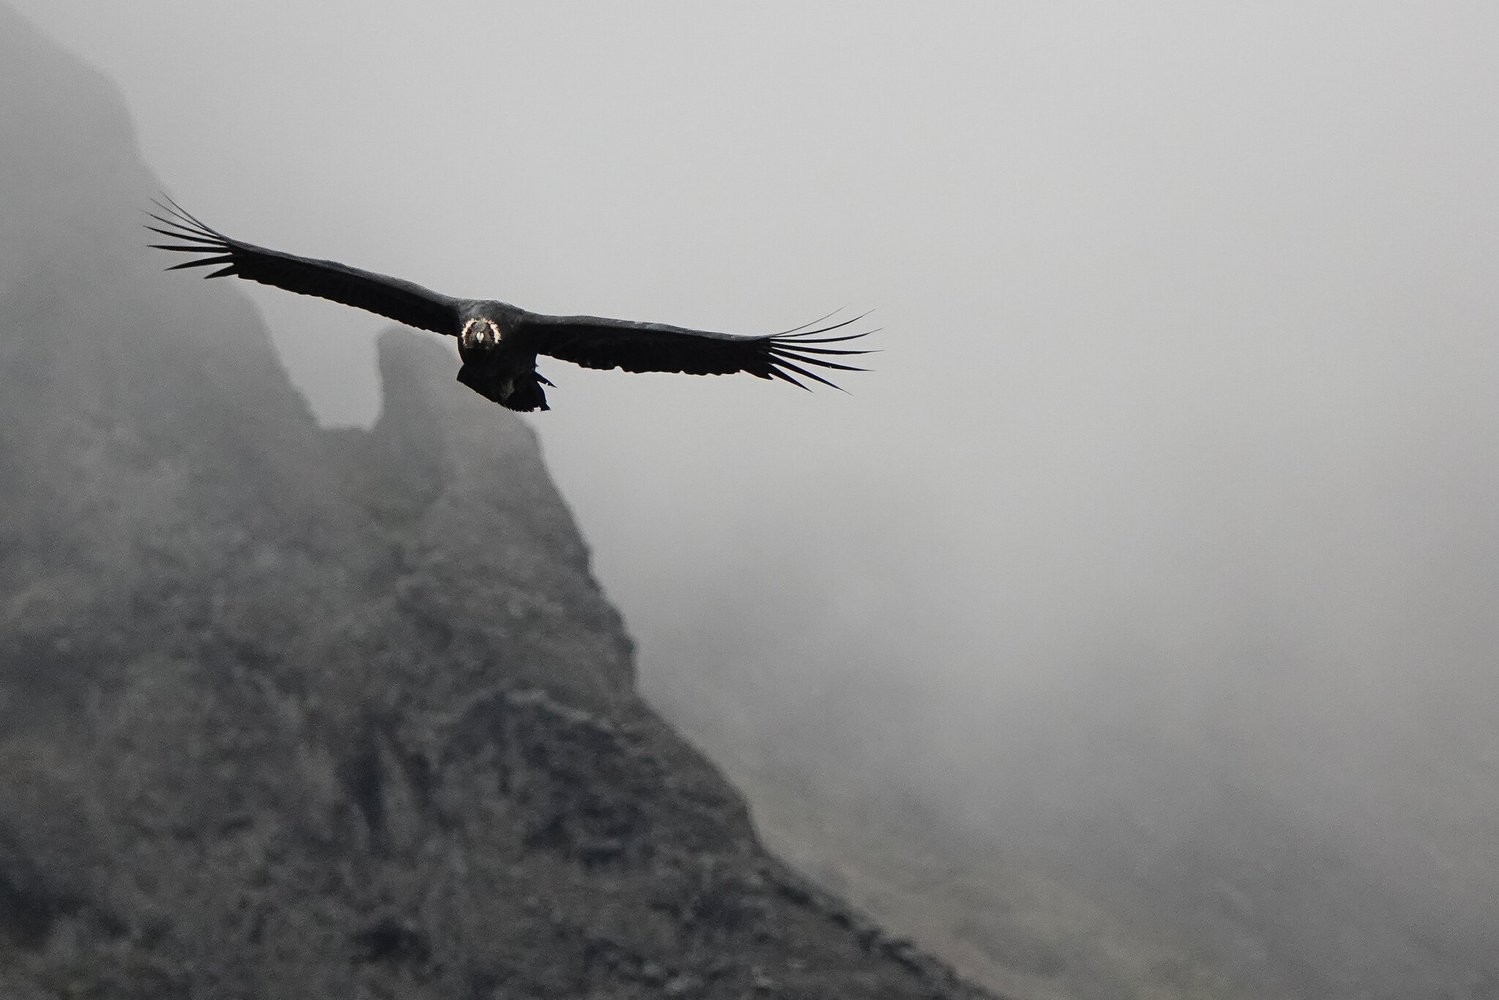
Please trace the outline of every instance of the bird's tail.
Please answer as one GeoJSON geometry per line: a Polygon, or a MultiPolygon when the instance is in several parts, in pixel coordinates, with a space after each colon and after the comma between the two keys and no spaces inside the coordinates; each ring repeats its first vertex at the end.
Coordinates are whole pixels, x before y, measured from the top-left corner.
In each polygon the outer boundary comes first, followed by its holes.
{"type": "Polygon", "coordinates": [[[507,398],[501,401],[503,405],[511,409],[524,412],[549,409],[542,383],[548,385],[552,384],[533,370],[522,375],[515,380],[511,393],[507,398]]]}
{"type": "Polygon", "coordinates": [[[532,369],[508,379],[498,376],[494,369],[470,362],[463,364],[457,375],[457,380],[485,397],[510,409],[523,412],[549,409],[542,385],[553,385],[532,369]]]}

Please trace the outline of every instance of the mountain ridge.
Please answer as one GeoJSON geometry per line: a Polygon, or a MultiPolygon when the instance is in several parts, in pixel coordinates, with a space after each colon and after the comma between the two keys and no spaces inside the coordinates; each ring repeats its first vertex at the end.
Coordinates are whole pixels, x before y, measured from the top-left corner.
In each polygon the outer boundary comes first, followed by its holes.
{"type": "Polygon", "coordinates": [[[791,871],[759,846],[742,797],[635,694],[633,650],[623,624],[590,575],[587,550],[525,424],[453,384],[451,351],[425,335],[393,330],[379,340],[385,406],[369,431],[321,429],[286,377],[257,313],[231,284],[160,276],[137,211],[155,189],[114,89],[0,6],[0,74],[14,95],[0,115],[0,619],[0,991],[9,996],[758,996],[977,997],[986,995],[791,871]]]}

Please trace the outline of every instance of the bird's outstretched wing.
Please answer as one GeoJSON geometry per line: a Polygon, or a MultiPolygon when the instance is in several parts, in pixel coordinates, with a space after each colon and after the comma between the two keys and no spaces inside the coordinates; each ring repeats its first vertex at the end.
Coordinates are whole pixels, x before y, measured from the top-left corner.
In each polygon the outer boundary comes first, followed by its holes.
{"type": "Polygon", "coordinates": [[[190,259],[167,269],[219,266],[204,277],[235,276],[298,293],[320,297],[366,310],[413,327],[456,337],[460,326],[459,301],[408,281],[358,269],[334,261],[306,258],[245,243],[225,235],[201,222],[171,200],[155,202],[160,212],[148,214],[157,224],[145,228],[172,239],[171,243],[151,244],[152,248],[195,255],[190,259]]]}
{"type": "Polygon", "coordinates": [[[856,340],[874,331],[837,334],[865,317],[861,316],[822,326],[828,317],[776,335],[748,336],[697,330],[661,324],[583,316],[552,316],[521,311],[515,330],[537,353],[596,369],[621,369],[628,372],[672,372],[694,374],[730,374],[744,371],[762,378],[777,378],[806,389],[799,377],[840,388],[810,368],[855,371],[864,370],[832,359],[872,352],[832,345],[856,340]]]}

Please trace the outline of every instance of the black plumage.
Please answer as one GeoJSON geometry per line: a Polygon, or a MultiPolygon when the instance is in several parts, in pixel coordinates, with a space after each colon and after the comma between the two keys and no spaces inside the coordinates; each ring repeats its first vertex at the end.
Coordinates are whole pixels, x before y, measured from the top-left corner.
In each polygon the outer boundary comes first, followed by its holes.
{"type": "Polygon", "coordinates": [[[751,337],[661,324],[586,316],[556,316],[534,313],[500,301],[449,297],[408,281],[330,261],[302,257],[246,243],[214,230],[170,200],[159,202],[147,228],[173,241],[150,246],[192,257],[167,269],[213,267],[204,277],[234,276],[364,309],[406,325],[458,338],[462,364],[457,379],[486,397],[515,410],[548,409],[543,385],[553,385],[534,369],[540,354],[594,369],[699,374],[746,373],[807,388],[806,379],[837,388],[828,378],[812,369],[859,371],[845,359],[870,352],[842,345],[873,332],[840,333],[864,317],[824,324],[827,318],[778,334],[751,337]]]}

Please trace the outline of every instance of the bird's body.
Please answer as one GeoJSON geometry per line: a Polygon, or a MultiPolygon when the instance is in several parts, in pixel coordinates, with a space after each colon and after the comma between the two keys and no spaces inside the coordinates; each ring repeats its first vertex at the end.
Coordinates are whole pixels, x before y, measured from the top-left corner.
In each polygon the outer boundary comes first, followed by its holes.
{"type": "Polygon", "coordinates": [[[475,300],[464,303],[460,311],[463,324],[457,337],[462,364],[456,379],[487,398],[513,409],[524,411],[549,409],[542,384],[551,385],[536,370],[536,353],[504,332],[517,324],[519,310],[503,302],[475,300]]]}
{"type": "Polygon", "coordinates": [[[205,277],[235,276],[361,308],[417,328],[456,337],[462,363],[457,380],[484,396],[513,410],[548,410],[544,387],[553,385],[535,370],[539,354],[598,369],[719,374],[745,372],[765,379],[776,378],[806,388],[798,377],[834,385],[809,367],[850,371],[861,369],[830,358],[868,353],[835,344],[856,339],[866,333],[837,333],[862,317],[820,327],[816,323],[775,335],[743,336],[659,324],[585,316],[555,316],[535,313],[499,300],[453,298],[404,280],[355,268],[333,261],[305,258],[239,241],[214,230],[169,200],[151,218],[167,228],[147,227],[176,241],[154,248],[196,255],[171,269],[219,265],[205,277]]]}

